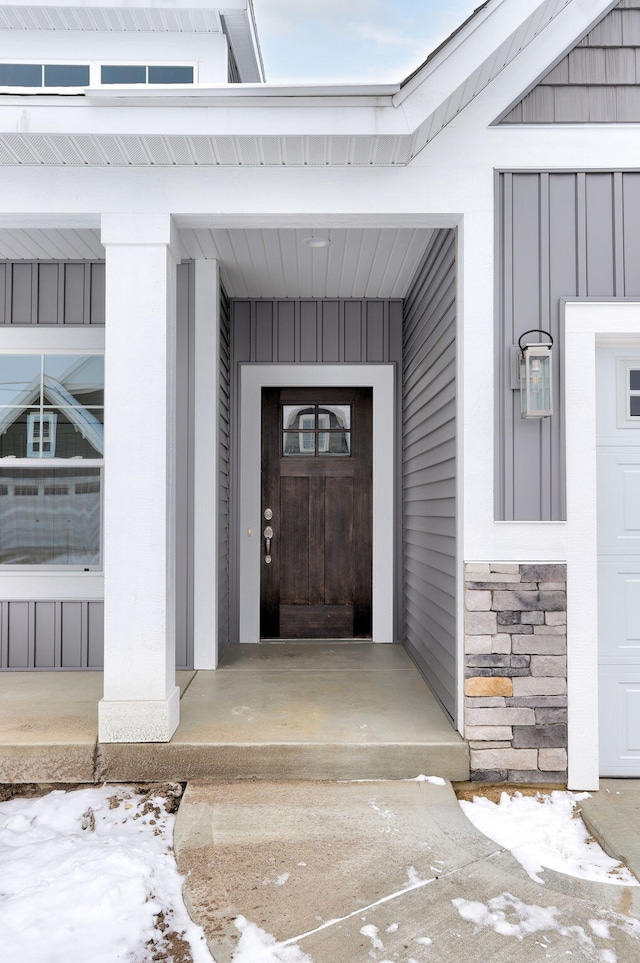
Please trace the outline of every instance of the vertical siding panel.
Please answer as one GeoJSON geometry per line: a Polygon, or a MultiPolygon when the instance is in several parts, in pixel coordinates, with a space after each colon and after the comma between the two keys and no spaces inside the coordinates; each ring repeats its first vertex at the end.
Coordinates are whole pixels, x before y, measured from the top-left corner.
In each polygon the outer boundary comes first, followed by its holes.
{"type": "Polygon", "coordinates": [[[14,263],[11,266],[12,283],[11,290],[11,324],[32,324],[32,283],[33,265],[29,263],[14,263]]]}
{"type": "Polygon", "coordinates": [[[619,172],[613,175],[613,188],[614,202],[613,221],[614,243],[614,296],[619,297],[624,297],[624,209],[623,186],[623,174],[619,172]]]}
{"type": "Polygon", "coordinates": [[[0,262],[0,325],[7,323],[6,286],[7,262],[0,262]]]}
{"type": "Polygon", "coordinates": [[[439,230],[435,232],[405,301],[403,379],[403,552],[405,618],[404,639],[407,649],[449,715],[455,716],[456,688],[456,408],[455,388],[456,368],[456,239],[454,231],[439,230]]]}
{"type": "Polygon", "coordinates": [[[611,174],[590,174],[586,180],[587,289],[587,295],[611,297],[614,293],[613,194],[613,180],[611,174]]]}
{"type": "Polygon", "coordinates": [[[365,325],[366,347],[363,360],[369,363],[381,363],[385,361],[384,340],[385,314],[386,303],[378,301],[369,301],[365,303],[366,319],[365,325]]]}
{"type": "Polygon", "coordinates": [[[59,603],[43,601],[37,601],[34,606],[35,613],[34,638],[34,656],[33,665],[37,668],[51,668],[55,666],[55,643],[56,621],[56,608],[59,603]]]}
{"type": "MultiPolygon", "coordinates": [[[[545,331],[549,331],[551,326],[549,297],[550,279],[550,238],[549,234],[550,212],[550,189],[549,184],[550,178],[548,174],[542,174],[540,186],[540,310],[539,327],[545,331]]],[[[552,466],[551,425],[550,419],[541,419],[540,424],[540,450],[541,472],[540,499],[540,513],[543,520],[551,520],[551,486],[543,481],[551,476],[552,466]]]]}
{"type": "Polygon", "coordinates": [[[30,612],[31,602],[12,602],[5,603],[8,610],[7,627],[7,666],[12,669],[29,667],[29,660],[30,612]]]}
{"type": "Polygon", "coordinates": [[[59,315],[59,265],[55,263],[42,263],[36,266],[38,291],[37,300],[37,319],[39,324],[57,324],[59,315]]]}
{"type": "Polygon", "coordinates": [[[623,254],[625,283],[624,295],[628,297],[640,297],[640,174],[624,173],[623,178],[623,200],[625,216],[624,215],[623,236],[624,250],[623,254]]]}
{"type": "Polygon", "coordinates": [[[83,640],[82,610],[83,604],[79,601],[63,601],[61,605],[62,613],[62,653],[61,664],[63,668],[78,668],[83,666],[82,656],[83,640]]]}
{"type": "Polygon", "coordinates": [[[300,302],[300,359],[301,363],[312,363],[318,361],[318,322],[317,318],[318,306],[318,302],[306,300],[300,302]]]}
{"type": "Polygon", "coordinates": [[[85,319],[84,264],[68,263],[65,269],[65,311],[64,324],[83,324],[85,319]]]}
{"type": "Polygon", "coordinates": [[[321,300],[320,305],[321,329],[321,351],[320,358],[323,363],[340,363],[340,302],[333,300],[321,300]]]}
{"type": "Polygon", "coordinates": [[[280,363],[293,363],[295,359],[296,340],[295,335],[295,301],[281,300],[276,302],[276,318],[277,340],[276,360],[280,363]]]}
{"type": "Polygon", "coordinates": [[[400,300],[389,302],[388,322],[389,332],[387,341],[385,345],[385,362],[402,362],[403,326],[403,302],[400,300]]]}
{"type": "MultiPolygon", "coordinates": [[[[514,326],[512,343],[517,344],[519,338],[526,330],[540,328],[541,302],[541,263],[540,258],[541,212],[540,179],[538,174],[513,177],[513,318],[514,326]]],[[[542,505],[542,483],[540,471],[531,471],[531,452],[536,451],[540,460],[542,428],[539,419],[519,423],[519,400],[516,392],[509,391],[513,407],[513,468],[514,514],[516,518],[541,517],[542,505]]]]}
{"type": "Polygon", "coordinates": [[[234,302],[234,320],[233,329],[234,357],[237,362],[247,362],[251,360],[251,301],[239,300],[234,302]]]}
{"type": "Polygon", "coordinates": [[[577,194],[576,217],[577,249],[578,279],[578,297],[586,297],[588,288],[587,281],[587,223],[586,208],[587,204],[586,197],[586,175],[582,172],[577,174],[577,194]]]}
{"type": "Polygon", "coordinates": [[[0,602],[0,669],[6,669],[9,665],[8,639],[9,603],[5,601],[0,602]]]}
{"type": "Polygon", "coordinates": [[[101,668],[104,663],[104,603],[101,601],[91,601],[87,603],[88,611],[87,622],[88,620],[88,653],[87,664],[89,668],[101,668]]]}
{"type": "Polygon", "coordinates": [[[344,357],[345,363],[358,363],[362,361],[362,326],[363,322],[362,313],[363,306],[361,302],[357,301],[345,301],[344,308],[344,357]]]}
{"type": "Polygon", "coordinates": [[[98,325],[104,325],[105,321],[105,267],[104,263],[93,263],[87,266],[90,271],[91,282],[90,323],[98,325]]]}
{"type": "MultiPolygon", "coordinates": [[[[550,179],[549,247],[550,251],[549,315],[550,331],[558,348],[556,355],[557,359],[564,357],[564,328],[560,326],[558,305],[560,297],[572,297],[577,295],[578,286],[576,225],[577,221],[577,184],[575,175],[554,175],[550,179]]],[[[566,516],[566,503],[564,486],[554,480],[564,477],[565,465],[565,451],[562,426],[562,399],[564,395],[564,370],[561,362],[554,365],[554,378],[553,387],[557,416],[550,419],[552,455],[551,474],[545,483],[551,491],[551,519],[560,519],[566,516]]]]}
{"type": "Polygon", "coordinates": [[[505,480],[500,486],[496,486],[495,499],[495,510],[498,516],[513,517],[514,509],[513,475],[511,468],[513,461],[513,399],[509,390],[510,378],[510,359],[504,357],[504,347],[514,344],[513,318],[513,176],[505,173],[498,181],[499,202],[497,212],[499,249],[495,258],[500,267],[500,275],[495,279],[498,286],[498,331],[496,339],[496,359],[498,394],[497,426],[502,444],[496,445],[497,477],[505,480]],[[509,473],[505,473],[505,465],[509,465],[509,473]]]}

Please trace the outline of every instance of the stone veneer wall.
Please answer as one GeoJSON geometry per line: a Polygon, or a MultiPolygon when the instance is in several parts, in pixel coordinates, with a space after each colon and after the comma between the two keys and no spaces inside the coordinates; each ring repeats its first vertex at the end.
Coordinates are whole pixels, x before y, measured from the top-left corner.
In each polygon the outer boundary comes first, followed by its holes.
{"type": "Polygon", "coordinates": [[[471,776],[473,781],[531,783],[567,783],[566,564],[467,563],[465,567],[465,735],[470,744],[471,776]]]}

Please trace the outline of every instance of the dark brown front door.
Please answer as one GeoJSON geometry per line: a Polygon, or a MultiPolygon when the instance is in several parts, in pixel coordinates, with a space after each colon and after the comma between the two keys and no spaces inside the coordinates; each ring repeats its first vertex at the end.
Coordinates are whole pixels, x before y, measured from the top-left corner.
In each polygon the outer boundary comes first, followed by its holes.
{"type": "Polygon", "coordinates": [[[262,497],[261,638],[371,638],[372,624],[372,392],[371,388],[333,389],[294,388],[262,389],[262,497]]]}

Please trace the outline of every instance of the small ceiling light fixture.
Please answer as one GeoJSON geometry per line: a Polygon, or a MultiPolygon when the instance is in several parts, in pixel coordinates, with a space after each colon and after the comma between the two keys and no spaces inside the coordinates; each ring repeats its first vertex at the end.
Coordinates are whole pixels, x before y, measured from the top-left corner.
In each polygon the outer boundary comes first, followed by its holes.
{"type": "Polygon", "coordinates": [[[308,247],[313,249],[320,248],[324,248],[329,246],[331,242],[329,238],[323,237],[310,236],[303,239],[303,243],[308,247]]]}
{"type": "Polygon", "coordinates": [[[550,333],[540,329],[532,329],[523,333],[519,339],[520,361],[521,418],[544,418],[552,415],[552,357],[553,339],[550,333]],[[549,339],[549,344],[536,342],[523,345],[522,341],[528,334],[542,334],[549,339]]]}

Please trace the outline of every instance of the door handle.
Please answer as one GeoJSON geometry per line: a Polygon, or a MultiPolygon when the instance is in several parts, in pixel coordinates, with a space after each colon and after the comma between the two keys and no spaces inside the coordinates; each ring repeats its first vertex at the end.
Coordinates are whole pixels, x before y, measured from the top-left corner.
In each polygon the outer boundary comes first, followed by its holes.
{"type": "Polygon", "coordinates": [[[263,533],[265,540],[265,561],[268,565],[271,561],[271,544],[274,532],[272,526],[266,526],[263,533]]]}

